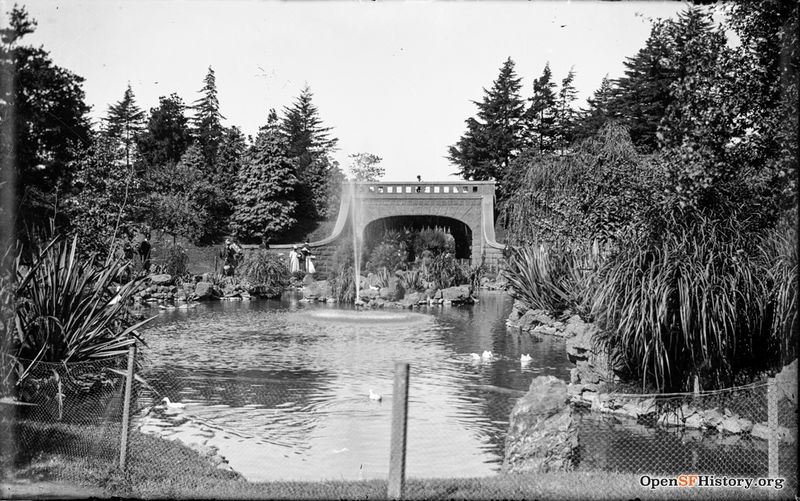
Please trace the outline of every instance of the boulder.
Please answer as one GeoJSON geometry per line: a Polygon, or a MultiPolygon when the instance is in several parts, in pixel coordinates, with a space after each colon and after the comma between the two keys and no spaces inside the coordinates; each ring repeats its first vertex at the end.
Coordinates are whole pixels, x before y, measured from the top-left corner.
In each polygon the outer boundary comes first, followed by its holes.
{"type": "Polygon", "coordinates": [[[765,440],[768,440],[770,436],[770,431],[769,426],[765,423],[756,423],[752,428],[750,432],[751,436],[765,440]]]}
{"type": "Polygon", "coordinates": [[[197,283],[194,290],[194,294],[195,298],[200,300],[211,299],[215,297],[214,285],[210,282],[201,281],[197,283]]]}
{"type": "Polygon", "coordinates": [[[391,289],[388,287],[382,287],[379,291],[379,296],[381,299],[388,300],[393,300],[395,296],[392,293],[391,289]]]}
{"type": "Polygon", "coordinates": [[[703,421],[706,426],[716,428],[723,421],[724,417],[715,407],[714,409],[710,409],[703,412],[703,421]]]}
{"type": "Polygon", "coordinates": [[[778,389],[779,398],[787,398],[796,408],[797,404],[797,375],[798,361],[796,358],[793,362],[783,368],[775,377],[775,382],[778,389]]]}
{"type": "Polygon", "coordinates": [[[423,294],[416,292],[411,292],[413,293],[408,293],[400,300],[398,302],[399,305],[409,308],[418,305],[420,301],[424,299],[423,294]]]}
{"type": "Polygon", "coordinates": [[[369,287],[380,287],[381,285],[382,280],[381,279],[377,274],[373,273],[369,273],[366,278],[366,285],[369,287]]]}
{"type": "Polygon", "coordinates": [[[506,438],[503,471],[507,473],[528,472],[570,471],[575,467],[578,456],[578,438],[577,427],[572,408],[568,403],[569,397],[566,383],[552,376],[539,376],[533,380],[527,393],[518,400],[510,416],[508,433],[506,438]]]}
{"type": "Polygon", "coordinates": [[[471,300],[471,293],[469,285],[463,285],[459,286],[451,287],[441,290],[441,299],[448,300],[454,302],[461,302],[471,300]]]}
{"type": "Polygon", "coordinates": [[[694,413],[685,418],[684,425],[689,428],[699,429],[703,427],[704,423],[702,414],[698,413],[694,413]]]}
{"type": "Polygon", "coordinates": [[[374,288],[368,287],[368,288],[360,290],[359,293],[360,297],[366,299],[371,299],[376,298],[380,296],[380,292],[379,290],[374,288]]]}
{"type": "Polygon", "coordinates": [[[153,285],[158,286],[169,286],[174,284],[174,280],[172,276],[168,274],[155,274],[149,276],[149,279],[153,285]]]}

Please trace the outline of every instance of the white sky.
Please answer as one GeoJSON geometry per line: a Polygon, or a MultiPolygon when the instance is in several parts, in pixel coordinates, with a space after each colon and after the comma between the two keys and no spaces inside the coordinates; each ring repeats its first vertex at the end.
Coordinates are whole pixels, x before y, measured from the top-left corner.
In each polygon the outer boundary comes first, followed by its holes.
{"type": "MultiPolygon", "coordinates": [[[[38,22],[38,29],[26,41],[49,50],[55,63],[85,77],[84,89],[95,120],[104,115],[109,104],[120,100],[129,81],[142,109],[157,106],[159,96],[177,92],[188,105],[198,98],[209,64],[216,74],[221,112],[226,118],[225,125],[238,125],[247,134],[255,134],[273,106],[279,113],[297,97],[306,82],[310,85],[323,122],[340,141],[336,157],[345,171],[349,154],[366,151],[382,156],[387,180],[413,180],[419,173],[425,181],[446,180],[456,169],[444,157],[465,130],[464,120],[477,112],[472,100],[479,100],[494,81],[504,60],[510,55],[523,82],[522,95],[529,98],[533,80],[539,76],[548,60],[558,83],[574,65],[581,107],[607,74],[612,78],[622,75],[624,59],[636,53],[649,34],[650,18],[671,17],[686,6],[683,2],[461,2],[430,1],[362,2],[192,1],[69,1],[19,0],[38,22]]],[[[0,0],[4,12],[10,9],[11,0],[0,0]]]]}

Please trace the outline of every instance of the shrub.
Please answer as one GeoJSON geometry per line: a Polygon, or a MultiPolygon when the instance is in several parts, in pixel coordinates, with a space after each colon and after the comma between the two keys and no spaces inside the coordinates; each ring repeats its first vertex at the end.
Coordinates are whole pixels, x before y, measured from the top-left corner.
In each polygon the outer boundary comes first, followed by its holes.
{"type": "Polygon", "coordinates": [[[567,245],[555,243],[537,246],[525,246],[513,249],[505,275],[512,288],[510,292],[513,296],[532,308],[544,310],[557,315],[567,309],[585,313],[588,309],[588,285],[593,273],[601,259],[596,247],[590,251],[581,247],[571,248],[567,245]]]}
{"type": "Polygon", "coordinates": [[[631,243],[623,247],[599,270],[594,292],[593,311],[600,325],[606,332],[600,339],[619,369],[630,377],[639,378],[643,387],[652,386],[660,390],[691,389],[695,375],[699,377],[704,387],[725,387],[752,379],[763,371],[780,367],[780,346],[790,344],[792,326],[796,326],[796,250],[781,263],[775,264],[776,254],[785,245],[776,240],[775,231],[761,235],[744,233],[735,219],[715,220],[702,216],[667,215],[661,234],[631,239],[631,243]]]}
{"type": "Polygon", "coordinates": [[[458,262],[451,254],[443,254],[432,258],[429,264],[423,267],[423,280],[433,283],[434,287],[441,289],[457,285],[471,284],[469,267],[462,266],[458,262]]]}
{"type": "Polygon", "coordinates": [[[350,302],[354,302],[356,295],[356,290],[354,276],[355,274],[352,266],[339,265],[333,272],[329,280],[333,297],[338,301],[346,303],[350,302]]]}
{"type": "Polygon", "coordinates": [[[127,262],[114,258],[99,263],[93,255],[86,260],[78,257],[77,236],[70,243],[60,238],[55,238],[42,248],[35,250],[30,261],[24,264],[22,254],[18,254],[14,264],[16,283],[3,286],[12,286],[17,299],[15,313],[16,329],[11,329],[10,354],[15,358],[15,373],[17,384],[21,384],[40,362],[71,363],[113,358],[127,353],[128,346],[139,340],[137,329],[153,318],[137,322],[127,306],[133,296],[142,286],[143,278],[136,278],[120,286],[114,282],[127,262]]]}
{"type": "Polygon", "coordinates": [[[179,244],[169,246],[166,250],[166,254],[164,262],[164,272],[174,277],[182,277],[186,275],[188,258],[185,249],[179,244]]]}
{"type": "Polygon", "coordinates": [[[426,250],[431,252],[433,256],[448,252],[452,254],[455,252],[455,239],[449,234],[440,229],[433,229],[427,228],[420,230],[414,237],[413,244],[414,256],[422,256],[426,250]]]}
{"type": "Polygon", "coordinates": [[[271,297],[280,295],[282,291],[290,282],[290,275],[288,266],[281,257],[271,253],[264,249],[258,249],[257,251],[246,254],[242,263],[239,268],[241,277],[249,283],[251,290],[260,295],[271,297]]]}
{"type": "Polygon", "coordinates": [[[402,267],[404,261],[404,257],[399,243],[391,242],[381,242],[371,251],[369,260],[366,265],[366,269],[373,273],[383,268],[387,268],[393,271],[402,267]]]}
{"type": "Polygon", "coordinates": [[[399,284],[405,292],[423,291],[422,280],[422,276],[419,270],[414,269],[414,270],[399,271],[395,273],[398,278],[399,284]]]}

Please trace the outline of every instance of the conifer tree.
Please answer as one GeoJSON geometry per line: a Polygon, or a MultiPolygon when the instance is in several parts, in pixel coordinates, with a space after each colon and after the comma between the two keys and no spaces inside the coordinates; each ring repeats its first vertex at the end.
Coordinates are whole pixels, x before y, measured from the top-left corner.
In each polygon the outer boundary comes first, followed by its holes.
{"type": "Polygon", "coordinates": [[[294,198],[294,191],[298,183],[295,159],[289,156],[290,146],[279,131],[277,114],[271,109],[267,125],[261,128],[246,162],[242,166],[238,174],[238,181],[235,191],[236,203],[232,218],[231,227],[237,239],[245,241],[260,241],[267,243],[282,232],[290,228],[296,223],[295,212],[298,206],[294,198]]]}
{"type": "Polygon", "coordinates": [[[137,144],[139,152],[146,166],[150,167],[170,163],[177,163],[185,152],[191,142],[191,136],[188,125],[188,120],[185,114],[185,106],[182,100],[178,95],[174,93],[167,97],[161,96],[157,107],[151,109],[146,128],[139,136],[137,144]]]}
{"type": "Polygon", "coordinates": [[[219,111],[215,74],[213,69],[209,66],[207,75],[204,79],[204,86],[200,91],[203,96],[194,102],[193,108],[195,115],[192,121],[195,136],[199,144],[207,166],[215,165],[217,153],[224,131],[221,121],[225,119],[219,111]]]}
{"type": "Polygon", "coordinates": [[[555,129],[556,133],[555,147],[563,153],[564,149],[570,145],[574,139],[577,114],[572,105],[576,99],[577,91],[573,84],[575,74],[572,68],[567,75],[562,81],[561,87],[558,93],[556,101],[555,129]]]}
{"type": "Polygon", "coordinates": [[[500,72],[491,89],[485,90],[482,103],[474,102],[478,107],[477,118],[466,119],[467,131],[455,145],[450,146],[448,159],[459,167],[459,173],[464,179],[483,180],[493,179],[501,180],[505,169],[523,148],[524,116],[524,103],[519,93],[521,87],[520,78],[516,75],[514,62],[509,57],[500,68],[500,72]]]}
{"type": "Polygon", "coordinates": [[[552,72],[547,62],[541,76],[534,80],[532,97],[528,99],[530,103],[526,113],[527,134],[530,146],[542,153],[553,150],[556,136],[556,84],[552,80],[552,72]]]}
{"type": "Polygon", "coordinates": [[[338,139],[330,135],[332,128],[323,126],[318,109],[312,102],[313,95],[309,86],[306,85],[292,106],[284,108],[284,118],[280,123],[279,130],[286,140],[288,148],[288,156],[295,160],[297,185],[294,191],[295,200],[297,204],[297,217],[304,219],[319,219],[326,211],[325,198],[318,195],[327,191],[332,180],[328,156],[336,147],[338,139]]]}
{"type": "Polygon", "coordinates": [[[576,140],[584,139],[592,136],[598,132],[607,122],[614,120],[617,116],[611,108],[617,91],[607,74],[603,79],[599,88],[594,92],[593,96],[587,99],[588,107],[580,111],[576,126],[576,140]]]}
{"type": "Polygon", "coordinates": [[[129,83],[122,99],[118,102],[109,106],[105,122],[104,131],[106,138],[119,145],[124,165],[130,167],[131,159],[135,152],[136,141],[144,126],[145,112],[138,107],[135,102],[135,97],[129,83]]]}

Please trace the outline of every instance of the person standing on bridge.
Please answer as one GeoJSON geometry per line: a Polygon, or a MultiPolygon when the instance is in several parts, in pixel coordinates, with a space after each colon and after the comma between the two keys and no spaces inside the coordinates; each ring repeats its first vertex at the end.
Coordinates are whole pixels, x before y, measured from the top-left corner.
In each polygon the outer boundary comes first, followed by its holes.
{"type": "MultiPolygon", "coordinates": [[[[421,175],[417,175],[417,179],[418,183],[420,183],[422,182],[421,177],[421,175]]],[[[419,193],[421,192],[421,187],[419,186],[417,187],[416,188],[416,192],[419,193]]]]}

